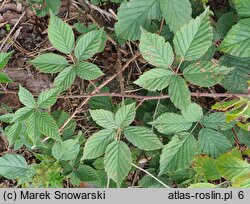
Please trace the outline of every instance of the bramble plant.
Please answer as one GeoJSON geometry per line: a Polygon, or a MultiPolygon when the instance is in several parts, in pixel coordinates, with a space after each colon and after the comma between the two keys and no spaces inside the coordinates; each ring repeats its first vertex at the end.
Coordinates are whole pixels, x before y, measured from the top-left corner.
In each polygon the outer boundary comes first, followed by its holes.
{"type": "MultiPolygon", "coordinates": [[[[1,121],[8,124],[2,132],[8,141],[9,147],[18,150],[23,146],[34,155],[36,162],[28,164],[24,157],[18,154],[6,154],[0,158],[0,175],[9,179],[15,179],[24,187],[62,187],[64,178],[68,178],[71,184],[78,185],[82,182],[90,183],[98,187],[126,187],[137,184],[141,187],[172,187],[173,183],[179,187],[202,188],[210,188],[221,187],[223,183],[228,187],[250,187],[250,164],[245,158],[249,156],[250,139],[249,135],[250,101],[249,91],[250,69],[250,8],[250,2],[242,0],[233,0],[226,13],[219,14],[212,11],[201,2],[185,0],[139,0],[121,1],[115,0],[114,3],[121,3],[118,9],[115,33],[109,35],[94,21],[90,28],[77,23],[73,26],[82,33],[76,40],[72,27],[54,14],[58,9],[46,8],[50,11],[50,20],[48,28],[48,39],[57,52],[39,55],[29,62],[40,72],[55,75],[53,86],[34,97],[30,91],[20,85],[18,95],[23,107],[11,113],[0,116],[1,121]],[[107,38],[121,54],[126,46],[120,46],[111,36],[120,42],[138,40],[138,51],[123,64],[119,56],[120,69],[108,79],[101,79],[106,73],[89,60],[96,54],[105,50],[107,38]],[[84,98],[73,113],[69,114],[63,111],[54,111],[53,107],[61,95],[70,89],[76,77],[90,83],[85,93],[77,97],[84,98]],[[132,61],[141,56],[142,63],[146,64],[147,70],[140,74],[128,88],[132,92],[130,87],[138,88],[140,95],[128,94],[124,92],[122,74],[132,61]],[[88,122],[94,130],[90,137],[86,137],[79,129],[77,122],[74,118],[89,101],[88,122]],[[109,93],[108,83],[117,77],[120,81],[121,93],[109,93]],[[203,97],[216,98],[208,103],[199,99],[203,97]],[[122,101],[114,102],[112,97],[121,97],[122,101]],[[199,8],[201,10],[192,10],[192,5],[199,8]],[[138,171],[142,171],[146,174],[138,176],[138,171]],[[100,78],[101,84],[96,83],[100,78]],[[222,177],[226,182],[221,183],[222,177]]],[[[0,69],[5,66],[12,53],[0,53],[0,69]]],[[[0,79],[4,82],[4,75],[0,72],[0,79]]],[[[93,1],[97,4],[106,1],[93,1]]]]}

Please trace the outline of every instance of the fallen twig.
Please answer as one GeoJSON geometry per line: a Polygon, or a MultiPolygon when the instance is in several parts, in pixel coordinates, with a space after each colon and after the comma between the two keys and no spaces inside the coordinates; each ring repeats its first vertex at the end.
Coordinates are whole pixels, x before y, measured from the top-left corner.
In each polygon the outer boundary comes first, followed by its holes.
{"type": "Polygon", "coordinates": [[[16,27],[24,16],[25,14],[25,12],[23,12],[21,16],[20,16],[18,20],[9,33],[2,43],[0,47],[0,51],[1,51],[7,41],[8,40],[15,29],[16,27]]]}

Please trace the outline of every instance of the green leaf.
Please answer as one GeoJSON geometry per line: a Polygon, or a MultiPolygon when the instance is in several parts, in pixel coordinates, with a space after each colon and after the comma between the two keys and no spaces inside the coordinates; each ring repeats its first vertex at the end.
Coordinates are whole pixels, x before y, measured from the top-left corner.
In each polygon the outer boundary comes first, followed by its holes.
{"type": "Polygon", "coordinates": [[[209,10],[207,7],[206,11],[199,16],[195,19],[191,19],[189,23],[184,25],[181,29],[177,31],[173,41],[174,43],[175,51],[178,56],[188,61],[195,60],[199,59],[201,57],[207,52],[211,45],[212,44],[213,34],[212,28],[209,23],[209,19],[208,12],[209,14],[209,10]]]}
{"type": "Polygon", "coordinates": [[[37,114],[37,112],[33,112],[29,117],[27,120],[27,132],[28,138],[33,142],[31,143],[36,144],[39,140],[40,142],[40,138],[41,134],[38,130],[36,120],[38,112],[37,114]]]}
{"type": "Polygon", "coordinates": [[[217,130],[225,130],[229,129],[233,126],[232,122],[231,124],[226,122],[226,117],[224,113],[222,112],[215,112],[206,116],[201,120],[201,124],[206,127],[209,128],[211,128],[217,130]]]}
{"type": "Polygon", "coordinates": [[[114,113],[111,112],[106,110],[101,109],[99,110],[90,110],[90,112],[91,116],[96,123],[102,127],[108,129],[117,129],[118,127],[118,126],[115,120],[115,116],[114,113]]]}
{"type": "Polygon", "coordinates": [[[250,70],[249,72],[250,62],[250,58],[242,58],[229,55],[226,55],[222,58],[221,63],[224,66],[230,67],[234,67],[234,70],[229,73],[222,81],[222,85],[228,90],[233,93],[246,93],[247,91],[248,86],[247,81],[250,80],[250,75],[249,77],[250,70]]]}
{"type": "Polygon", "coordinates": [[[74,67],[70,67],[72,66],[68,67],[58,74],[59,75],[55,78],[54,85],[54,86],[59,87],[61,87],[63,91],[69,88],[73,83],[75,79],[76,75],[74,67]]]}
{"type": "Polygon", "coordinates": [[[181,110],[186,110],[189,106],[191,103],[191,95],[188,87],[184,79],[179,76],[176,75],[172,77],[169,86],[169,92],[170,98],[174,105],[181,110]]]}
{"type": "Polygon", "coordinates": [[[86,26],[82,23],[80,22],[76,22],[78,23],[74,23],[74,26],[76,30],[80,33],[85,34],[89,32],[94,30],[98,30],[98,26],[96,24],[92,23],[90,23],[86,26]]]}
{"type": "Polygon", "coordinates": [[[123,107],[119,108],[115,115],[115,120],[118,126],[118,127],[123,128],[127,127],[128,126],[134,121],[136,113],[135,107],[135,103],[132,103],[132,104],[121,106],[123,107]]]}
{"type": "Polygon", "coordinates": [[[94,63],[84,62],[79,62],[74,66],[76,74],[81,78],[87,80],[94,80],[103,75],[105,75],[104,74],[97,65],[93,64],[94,63]]]}
{"type": "Polygon", "coordinates": [[[41,112],[37,114],[36,121],[38,129],[42,134],[58,141],[60,141],[61,140],[60,135],[58,129],[58,127],[55,121],[51,115],[48,114],[50,113],[45,112],[41,112]]]}
{"type": "Polygon", "coordinates": [[[217,163],[218,162],[214,159],[207,156],[198,156],[200,157],[196,157],[194,163],[193,167],[198,174],[198,175],[203,176],[208,180],[216,180],[220,178],[221,177],[216,167],[217,163]]]}
{"type": "Polygon", "coordinates": [[[143,150],[149,151],[154,150],[160,149],[164,146],[162,144],[155,134],[149,129],[145,127],[135,126],[131,126],[124,129],[124,135],[128,141],[132,143],[135,146],[143,150]]]}
{"type": "Polygon", "coordinates": [[[197,184],[192,184],[187,188],[207,188],[205,189],[209,188],[213,188],[217,187],[213,184],[209,183],[195,183],[197,184]]]}
{"type": "MultiPolygon", "coordinates": [[[[90,102],[89,100],[90,109],[102,109],[110,111],[113,111],[112,97],[104,96],[98,96],[94,97],[91,97],[90,102]]],[[[110,89],[109,88],[105,86],[106,87],[104,87],[99,91],[103,93],[109,92],[110,89]]],[[[90,86],[88,90],[90,92],[92,92],[94,90],[94,86],[90,86]]]]}
{"type": "Polygon", "coordinates": [[[54,105],[56,103],[58,94],[59,94],[59,89],[57,88],[51,88],[53,89],[46,90],[40,93],[38,97],[37,104],[38,102],[38,107],[45,109],[47,109],[54,105]]]}
{"type": "Polygon", "coordinates": [[[236,10],[240,17],[250,17],[250,2],[247,0],[232,0],[235,6],[236,10]]]}
{"type": "Polygon", "coordinates": [[[173,172],[179,170],[184,169],[190,165],[193,159],[196,152],[197,144],[197,142],[193,135],[189,133],[184,132],[178,134],[173,137],[172,138],[170,142],[164,147],[162,153],[160,157],[160,172],[159,174],[161,175],[168,172],[173,172]]]}
{"type": "Polygon", "coordinates": [[[250,57],[243,58],[239,57],[237,57],[230,55],[225,55],[225,57],[224,55],[222,59],[221,57],[221,64],[224,66],[230,67],[234,67],[234,68],[242,73],[249,74],[250,58],[250,57]]]}
{"type": "Polygon", "coordinates": [[[52,13],[58,13],[59,10],[62,4],[63,3],[59,0],[46,0],[46,8],[47,10],[50,9],[54,12],[52,13]]]}
{"type": "Polygon", "coordinates": [[[19,138],[21,132],[22,126],[22,124],[18,122],[15,123],[11,126],[10,127],[7,131],[6,134],[7,139],[9,143],[9,147],[10,146],[16,142],[19,138]]]}
{"type": "Polygon", "coordinates": [[[0,115],[0,121],[7,123],[11,123],[11,121],[13,118],[14,114],[12,113],[7,113],[9,114],[0,115]]]}
{"type": "Polygon", "coordinates": [[[44,54],[40,55],[34,59],[30,61],[31,64],[41,71],[45,73],[57,73],[63,71],[67,66],[68,68],[68,62],[64,57],[57,54],[49,53],[48,54],[44,54]]]}
{"type": "Polygon", "coordinates": [[[7,64],[9,60],[13,53],[13,51],[8,53],[0,52],[0,70],[4,68],[7,64]]]}
{"type": "Polygon", "coordinates": [[[93,134],[87,141],[84,148],[84,154],[83,158],[86,159],[94,159],[103,155],[104,154],[107,147],[111,142],[115,140],[116,132],[113,130],[107,129],[103,129],[93,134]]]}
{"type": "Polygon", "coordinates": [[[241,159],[242,158],[237,157],[231,152],[230,152],[220,156],[218,159],[217,168],[222,177],[223,177],[228,180],[233,181],[242,176],[250,176],[250,164],[249,164],[241,159]]]}
{"type": "Polygon", "coordinates": [[[171,46],[167,41],[166,43],[164,37],[158,36],[160,35],[150,33],[143,29],[141,29],[142,31],[140,42],[140,50],[144,59],[145,59],[151,64],[157,67],[163,68],[167,68],[171,66],[174,60],[174,54],[171,46]]]}
{"type": "Polygon", "coordinates": [[[226,89],[232,93],[246,93],[248,88],[247,80],[248,82],[250,79],[249,75],[243,73],[237,69],[235,69],[232,71],[226,76],[224,78],[221,82],[222,86],[226,89]]]}
{"type": "Polygon", "coordinates": [[[134,83],[150,91],[160,91],[168,87],[171,79],[174,74],[173,72],[165,69],[160,68],[156,68],[146,72],[137,79],[134,83]]]}
{"type": "Polygon", "coordinates": [[[219,18],[216,25],[216,29],[217,33],[215,35],[215,40],[219,40],[223,39],[234,24],[235,22],[235,17],[233,12],[229,12],[222,14],[219,18]]]}
{"type": "Polygon", "coordinates": [[[248,19],[243,19],[239,21],[238,22],[238,23],[231,28],[227,35],[222,42],[219,48],[219,50],[232,55],[239,57],[250,57],[250,28],[249,26],[250,22],[250,18],[246,18],[248,19]]]}
{"type": "MultiPolygon", "coordinates": [[[[59,10],[62,4],[63,3],[59,0],[43,0],[39,2],[39,0],[38,1],[40,4],[44,3],[44,4],[40,6],[42,6],[42,9],[34,9],[36,10],[36,14],[38,17],[42,17],[46,16],[46,14],[50,11],[48,10],[52,10],[52,12],[56,14],[59,10]]],[[[37,0],[35,0],[36,4],[37,2],[37,0]]]]}
{"type": "Polygon", "coordinates": [[[238,138],[241,144],[244,144],[248,146],[249,149],[250,145],[250,136],[249,131],[243,130],[245,129],[241,129],[237,132],[238,138]]]}
{"type": "Polygon", "coordinates": [[[19,100],[22,101],[20,102],[26,106],[30,107],[28,108],[32,108],[36,107],[36,102],[33,96],[30,92],[31,91],[29,91],[21,86],[19,86],[19,93],[18,91],[19,100]]]}
{"type": "Polygon", "coordinates": [[[96,53],[101,51],[101,46],[102,48],[105,41],[106,43],[106,35],[103,29],[99,29],[101,30],[97,30],[91,31],[84,35],[80,37],[78,41],[77,42],[74,52],[75,52],[75,56],[80,60],[85,60],[90,58],[94,56],[96,53]]]}
{"type": "Polygon", "coordinates": [[[190,122],[196,122],[200,121],[203,117],[203,111],[201,107],[200,105],[199,107],[199,105],[195,103],[191,103],[189,107],[185,110],[182,111],[182,115],[185,120],[185,121],[190,122]]]}
{"type": "Polygon", "coordinates": [[[48,29],[48,37],[50,42],[53,46],[55,48],[59,51],[65,54],[68,54],[73,50],[74,46],[74,35],[73,31],[69,25],[61,20],[61,19],[57,17],[51,12],[50,13],[50,21],[48,29]]]}
{"type": "Polygon", "coordinates": [[[177,133],[188,130],[192,127],[192,122],[188,121],[186,121],[184,117],[181,115],[174,113],[165,113],[160,116],[154,121],[149,124],[151,124],[160,132],[164,134],[172,134],[177,133]]]}
{"type": "Polygon", "coordinates": [[[141,26],[147,30],[150,26],[150,19],[160,19],[161,17],[160,5],[159,4],[160,0],[130,0],[129,2],[123,3],[121,5],[118,10],[117,17],[118,21],[115,25],[115,32],[118,37],[124,39],[133,40],[137,40],[139,39],[141,34],[140,27],[141,26]]]}
{"type": "Polygon", "coordinates": [[[79,179],[81,181],[85,182],[89,182],[98,180],[97,173],[96,175],[96,170],[95,170],[89,166],[87,165],[80,165],[78,169],[74,171],[74,172],[79,179]]]}
{"type": "Polygon", "coordinates": [[[107,173],[108,177],[112,179],[116,182],[119,187],[121,183],[125,178],[128,174],[131,168],[132,158],[131,153],[129,148],[124,142],[120,141],[113,141],[112,143],[108,145],[105,155],[104,160],[104,166],[105,170],[107,173]]]}
{"type": "Polygon", "coordinates": [[[165,19],[166,22],[169,26],[171,31],[175,32],[179,30],[183,25],[187,23],[192,19],[191,16],[192,12],[191,3],[188,1],[190,0],[161,0],[160,2],[161,10],[165,19]]]}
{"type": "MultiPolygon", "coordinates": [[[[73,134],[74,136],[75,130],[77,125],[75,119],[71,119],[65,127],[61,132],[61,133],[63,140],[65,140],[71,138],[73,134]]],[[[70,115],[67,113],[63,111],[57,110],[59,111],[53,111],[51,114],[52,116],[55,120],[58,126],[59,127],[60,127],[69,119],[70,115]]]]}
{"type": "MultiPolygon", "coordinates": [[[[163,188],[164,186],[153,178],[150,176],[146,175],[142,177],[138,182],[138,186],[142,188],[163,188]]],[[[164,183],[169,183],[169,181],[170,180],[166,179],[166,177],[161,177],[158,179],[162,181],[166,180],[166,182],[164,183]]],[[[154,170],[156,169],[152,169],[152,172],[156,171],[154,170]]],[[[147,171],[149,171],[148,168],[147,171]]]]}
{"type": "Polygon", "coordinates": [[[191,64],[184,69],[184,75],[185,79],[189,81],[190,83],[203,87],[209,87],[214,85],[220,83],[223,78],[231,71],[234,69],[232,68],[225,67],[220,65],[215,62],[205,61],[200,61],[202,62],[197,62],[193,64],[191,64]]]}
{"type": "Polygon", "coordinates": [[[58,142],[53,145],[52,150],[52,155],[59,161],[63,161],[72,160],[76,158],[78,154],[80,149],[80,145],[78,144],[78,140],[76,140],[70,139],[62,142],[58,142]]]}
{"type": "Polygon", "coordinates": [[[35,109],[33,107],[29,107],[27,106],[25,107],[19,108],[15,113],[11,121],[11,123],[24,121],[25,120],[30,117],[31,114],[34,113],[35,109]]]}
{"type": "Polygon", "coordinates": [[[1,72],[0,73],[0,82],[3,83],[8,83],[13,81],[5,74],[1,72]]]}
{"type": "Polygon", "coordinates": [[[198,142],[199,150],[215,158],[231,149],[232,147],[232,146],[229,140],[221,133],[212,129],[208,128],[203,128],[199,133],[198,142]]]}
{"type": "Polygon", "coordinates": [[[0,157],[0,175],[8,179],[14,179],[19,178],[25,175],[30,169],[25,160],[23,156],[15,154],[7,154],[7,155],[0,157]]]}

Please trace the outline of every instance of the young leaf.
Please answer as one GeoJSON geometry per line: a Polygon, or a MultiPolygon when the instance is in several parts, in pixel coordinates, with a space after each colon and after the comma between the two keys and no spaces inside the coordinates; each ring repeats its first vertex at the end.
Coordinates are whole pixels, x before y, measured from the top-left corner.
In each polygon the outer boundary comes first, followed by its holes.
{"type": "Polygon", "coordinates": [[[40,93],[38,97],[37,103],[39,108],[47,109],[54,105],[56,103],[58,94],[59,94],[59,88],[54,88],[47,90],[40,93]]]}
{"type": "Polygon", "coordinates": [[[45,112],[41,112],[37,114],[36,121],[38,129],[42,134],[58,141],[60,141],[61,140],[60,135],[58,129],[58,127],[55,121],[51,115],[48,114],[50,113],[45,112]]]}
{"type": "Polygon", "coordinates": [[[114,113],[113,113],[109,111],[100,109],[101,110],[90,110],[90,112],[91,116],[96,123],[102,127],[108,129],[117,129],[118,127],[118,126],[115,120],[115,116],[114,113]]]}
{"type": "Polygon", "coordinates": [[[40,55],[34,59],[30,61],[31,64],[41,71],[45,73],[57,73],[63,71],[67,66],[68,68],[68,61],[62,56],[56,54],[50,53],[46,54],[44,54],[40,55]]]}
{"type": "Polygon", "coordinates": [[[142,31],[140,43],[140,50],[144,59],[145,59],[151,64],[157,67],[162,68],[167,68],[171,66],[174,60],[174,54],[171,45],[167,42],[165,42],[165,39],[159,35],[150,33],[143,29],[141,29],[142,31]]]}
{"type": "Polygon", "coordinates": [[[6,53],[0,52],[0,70],[4,68],[7,64],[9,60],[13,53],[13,50],[12,52],[6,53]]]}
{"type": "Polygon", "coordinates": [[[36,107],[36,102],[33,96],[30,92],[31,91],[29,91],[21,86],[19,86],[19,93],[18,91],[19,100],[22,101],[20,102],[26,106],[30,107],[28,108],[32,108],[36,107]]]}
{"type": "Polygon", "coordinates": [[[160,149],[164,146],[162,144],[155,134],[149,129],[145,127],[135,126],[131,126],[124,129],[124,135],[129,142],[130,142],[135,146],[143,150],[149,151],[154,150],[160,149]]]}
{"type": "Polygon", "coordinates": [[[87,141],[84,148],[84,154],[83,158],[86,159],[94,159],[103,155],[104,154],[107,147],[111,142],[115,140],[116,132],[113,130],[107,129],[103,129],[98,132],[94,133],[87,141]]]}
{"type": "Polygon", "coordinates": [[[103,75],[105,75],[104,74],[97,65],[93,64],[94,63],[84,62],[79,62],[74,66],[77,75],[81,78],[87,80],[94,80],[103,75]]]}
{"type": "Polygon", "coordinates": [[[150,91],[159,91],[164,89],[169,86],[169,84],[171,79],[174,74],[172,71],[160,68],[156,68],[146,72],[137,79],[134,83],[150,91]]]}
{"type": "Polygon", "coordinates": [[[215,158],[231,149],[232,147],[232,146],[229,140],[221,133],[212,129],[208,128],[204,128],[199,132],[198,143],[199,150],[215,158]]]}
{"type": "Polygon", "coordinates": [[[233,68],[231,68],[225,67],[213,62],[207,61],[201,61],[203,62],[198,62],[194,64],[191,64],[184,69],[184,75],[185,79],[189,81],[190,83],[203,87],[207,87],[212,86],[221,82],[221,81],[229,72],[233,70],[233,68]]]}
{"type": "Polygon", "coordinates": [[[53,46],[55,48],[59,51],[65,54],[68,54],[73,50],[74,46],[74,35],[73,31],[69,25],[61,20],[61,19],[57,17],[51,12],[50,13],[50,21],[48,29],[48,37],[50,42],[53,46]]]}
{"type": "Polygon", "coordinates": [[[236,10],[240,17],[250,17],[250,2],[247,0],[233,0],[233,2],[235,6],[236,10]]]}
{"type": "Polygon", "coordinates": [[[165,18],[166,22],[169,26],[171,31],[175,32],[179,30],[183,25],[189,22],[192,18],[191,19],[192,10],[191,5],[189,0],[161,0],[160,3],[162,13],[165,18]]]}
{"type": "Polygon", "coordinates": [[[118,10],[118,12],[117,17],[118,21],[115,25],[115,30],[116,34],[119,38],[131,40],[138,40],[140,37],[141,32],[140,31],[140,26],[144,27],[146,30],[150,25],[150,19],[160,19],[161,17],[160,5],[159,4],[160,0],[130,0],[129,2],[123,3],[121,5],[118,10]]]}
{"type": "Polygon", "coordinates": [[[3,83],[8,83],[13,81],[5,74],[1,72],[0,73],[0,82],[3,83]]]}
{"type": "Polygon", "coordinates": [[[174,113],[165,113],[160,116],[154,121],[150,123],[152,125],[160,132],[164,134],[172,134],[177,133],[188,130],[191,128],[192,124],[192,122],[184,120],[186,119],[181,115],[174,113]]]}
{"type": "Polygon", "coordinates": [[[217,163],[217,168],[222,177],[223,177],[228,180],[233,181],[242,176],[249,176],[250,174],[250,164],[237,157],[231,152],[224,154],[219,157],[217,163]]]}
{"type": "Polygon", "coordinates": [[[197,144],[197,142],[193,135],[189,133],[184,132],[178,134],[173,137],[172,138],[170,142],[164,147],[160,158],[160,172],[159,174],[161,175],[168,172],[172,172],[183,169],[189,166],[191,163],[193,159],[196,152],[197,144]]]}
{"type": "Polygon", "coordinates": [[[131,168],[132,158],[131,153],[129,148],[124,142],[120,141],[114,141],[110,144],[109,144],[106,150],[104,160],[104,166],[105,170],[107,173],[108,177],[112,179],[116,182],[119,187],[121,183],[125,178],[128,174],[131,168]]]}
{"type": "Polygon", "coordinates": [[[206,11],[199,16],[195,19],[191,19],[189,23],[184,25],[181,29],[177,31],[173,41],[174,43],[175,51],[178,56],[188,61],[194,60],[198,59],[207,52],[212,43],[213,35],[212,27],[210,26],[208,12],[209,14],[209,10],[207,7],[206,11]]]}
{"type": "Polygon", "coordinates": [[[78,140],[76,140],[70,139],[62,142],[58,142],[53,145],[52,150],[52,155],[59,161],[63,161],[72,160],[76,158],[78,154],[80,149],[80,145],[78,144],[78,140]]]}
{"type": "Polygon", "coordinates": [[[79,59],[77,60],[85,60],[91,58],[95,54],[98,52],[102,51],[101,48],[101,46],[102,48],[105,41],[106,43],[106,35],[103,29],[99,29],[101,30],[95,30],[91,31],[86,34],[82,36],[81,36],[77,42],[74,52],[75,52],[75,56],[79,59]]]}
{"type": "Polygon", "coordinates": [[[75,70],[74,67],[70,66],[71,67],[68,67],[58,74],[59,75],[55,78],[54,85],[56,87],[61,87],[63,91],[70,87],[73,83],[76,76],[75,70]]]}
{"type": "Polygon", "coordinates": [[[191,95],[188,87],[184,79],[179,76],[176,75],[171,78],[171,79],[169,87],[169,93],[171,101],[173,102],[175,106],[181,110],[186,110],[189,106],[191,103],[191,95]]]}
{"type": "Polygon", "coordinates": [[[121,106],[123,107],[119,108],[115,115],[115,120],[118,126],[118,127],[123,128],[127,127],[128,126],[134,121],[136,113],[135,107],[135,103],[132,103],[132,104],[121,106]]]}
{"type": "Polygon", "coordinates": [[[232,55],[239,57],[250,57],[250,28],[249,26],[250,22],[250,18],[246,18],[248,19],[243,19],[239,21],[238,22],[236,25],[234,25],[228,33],[227,35],[222,42],[219,48],[219,50],[232,55]]]}
{"type": "Polygon", "coordinates": [[[0,175],[8,179],[14,179],[19,178],[25,175],[30,168],[29,167],[23,156],[15,154],[7,154],[7,155],[0,157],[0,175]]]}
{"type": "Polygon", "coordinates": [[[200,121],[203,117],[203,111],[201,107],[200,105],[199,107],[199,105],[195,103],[191,103],[189,107],[185,110],[182,111],[182,115],[185,120],[185,121],[190,122],[196,122],[200,121]]]}

